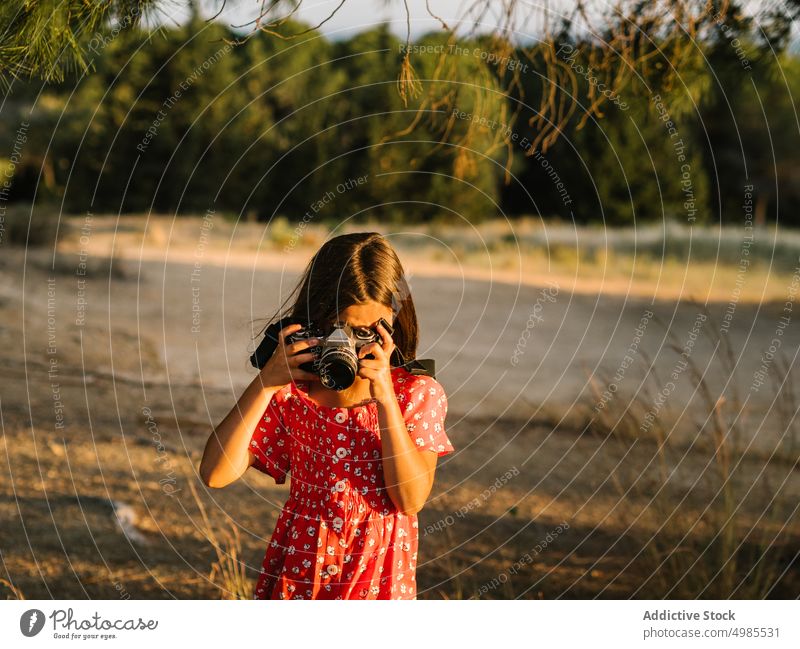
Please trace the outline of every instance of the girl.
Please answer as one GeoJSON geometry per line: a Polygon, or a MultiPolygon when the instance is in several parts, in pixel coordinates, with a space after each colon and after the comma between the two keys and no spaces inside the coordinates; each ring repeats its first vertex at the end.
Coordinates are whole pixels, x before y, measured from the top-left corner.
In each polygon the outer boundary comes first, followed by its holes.
{"type": "Polygon", "coordinates": [[[431,490],[438,456],[454,451],[444,427],[448,399],[437,380],[389,365],[395,347],[407,360],[415,358],[419,334],[415,310],[399,258],[379,233],[353,233],[331,239],[314,255],[294,292],[296,296],[287,315],[315,322],[325,330],[341,320],[355,327],[372,327],[380,333],[383,343],[373,342],[359,349],[359,373],[351,387],[339,392],[323,387],[317,376],[298,367],[314,358],[309,349],[319,341],[312,339],[288,343],[285,336],[302,328],[293,324],[281,330],[279,347],[208,440],[200,467],[201,478],[209,487],[224,487],[237,479],[251,466],[273,477],[279,485],[291,474],[290,493],[270,540],[254,592],[254,599],[417,599],[415,578],[418,543],[418,515],[431,490]],[[394,326],[392,336],[378,322],[381,317],[394,326]]]}

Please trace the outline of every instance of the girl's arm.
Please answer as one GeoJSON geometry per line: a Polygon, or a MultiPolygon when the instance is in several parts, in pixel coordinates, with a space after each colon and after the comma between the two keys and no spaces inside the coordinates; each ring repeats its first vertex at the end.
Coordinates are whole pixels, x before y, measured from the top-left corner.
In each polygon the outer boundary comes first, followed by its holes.
{"type": "Polygon", "coordinates": [[[215,488],[224,487],[238,479],[254,461],[255,457],[249,448],[253,433],[276,391],[293,380],[318,380],[316,375],[300,369],[299,365],[313,359],[313,353],[298,353],[318,343],[314,338],[286,345],[284,341],[285,336],[301,328],[298,323],[282,329],[279,335],[279,344],[275,352],[242,394],[238,401],[209,437],[199,468],[200,477],[207,486],[215,488]]]}
{"type": "Polygon", "coordinates": [[[392,386],[390,396],[378,399],[378,410],[381,435],[384,477],[389,496],[401,512],[411,516],[422,509],[431,491],[438,457],[437,453],[429,450],[418,450],[408,433],[405,422],[392,386]]]}
{"type": "Polygon", "coordinates": [[[238,479],[253,462],[254,457],[249,448],[252,434],[265,411],[272,397],[281,386],[266,386],[262,384],[262,377],[259,373],[248,386],[232,409],[214,430],[207,442],[199,469],[200,476],[207,487],[222,488],[238,479]]]}
{"type": "Polygon", "coordinates": [[[419,450],[411,440],[392,383],[389,361],[394,344],[388,332],[379,323],[378,330],[383,339],[383,344],[372,343],[361,348],[359,352],[360,361],[359,375],[370,380],[371,395],[377,400],[382,449],[384,477],[388,494],[395,505],[404,514],[413,515],[422,509],[432,488],[438,453],[428,450],[419,450]],[[370,353],[374,355],[374,360],[362,358],[370,353]]]}

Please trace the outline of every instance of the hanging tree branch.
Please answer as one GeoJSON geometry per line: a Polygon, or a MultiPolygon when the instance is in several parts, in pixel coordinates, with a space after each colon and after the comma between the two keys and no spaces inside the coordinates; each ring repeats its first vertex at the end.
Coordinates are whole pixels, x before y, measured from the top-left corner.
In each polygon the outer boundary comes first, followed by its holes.
{"type": "MultiPolygon", "coordinates": [[[[468,157],[474,153],[489,155],[504,147],[507,183],[515,150],[510,133],[523,130],[531,144],[524,153],[546,152],[579,114],[575,129],[582,129],[590,120],[602,118],[610,98],[647,89],[665,95],[673,92],[675,114],[690,109],[703,89],[700,72],[705,64],[700,46],[715,39],[722,25],[738,34],[750,33],[765,52],[784,49],[800,9],[800,0],[787,0],[762,9],[757,16],[746,16],[738,0],[616,0],[608,5],[586,0],[535,5],[523,0],[469,0],[457,17],[444,19],[436,10],[435,0],[427,0],[420,14],[432,18],[447,36],[447,46],[429,78],[418,78],[410,51],[412,11],[405,0],[406,46],[397,75],[397,91],[404,105],[418,98],[417,113],[397,135],[425,122],[441,140],[459,146],[455,167],[456,175],[475,169],[468,157]],[[496,134],[484,151],[472,152],[477,125],[455,130],[452,118],[441,120],[441,115],[458,107],[458,101],[468,91],[475,106],[498,111],[506,127],[501,135],[496,134]],[[450,61],[453,47],[462,42],[480,43],[480,56],[490,74],[482,86],[474,79],[460,79],[459,68],[450,61]],[[499,92],[512,102],[491,102],[490,95],[499,92]],[[529,114],[524,124],[518,123],[522,114],[529,114]]],[[[55,5],[27,0],[7,0],[0,4],[0,84],[21,76],[37,76],[49,81],[61,81],[69,70],[89,71],[92,60],[86,44],[94,33],[113,22],[126,29],[138,25],[145,14],[166,10],[168,0],[62,0],[55,5]]],[[[349,0],[340,0],[330,14],[313,26],[293,31],[304,0],[293,0],[285,11],[285,0],[247,0],[258,7],[256,18],[234,28],[251,28],[241,39],[228,41],[238,45],[259,33],[290,40],[316,31],[333,18],[349,0]]],[[[228,0],[218,0],[220,15],[228,0]]]]}
{"type": "MultiPolygon", "coordinates": [[[[617,0],[607,5],[587,0],[576,0],[558,7],[546,0],[541,6],[518,0],[471,0],[453,21],[436,13],[434,0],[425,0],[425,12],[448,35],[447,44],[431,77],[419,80],[409,51],[411,14],[407,0],[403,0],[406,23],[405,51],[398,70],[397,91],[404,105],[422,95],[409,126],[385,136],[384,140],[407,134],[426,119],[443,142],[457,145],[454,173],[459,176],[474,169],[473,153],[491,155],[500,148],[506,148],[505,175],[508,183],[515,146],[511,139],[514,129],[524,129],[531,145],[524,150],[526,155],[547,151],[567,129],[574,117],[579,116],[574,128],[580,130],[592,119],[602,119],[608,101],[624,92],[639,93],[643,86],[661,94],[684,93],[672,106],[676,116],[696,103],[703,88],[695,73],[705,65],[701,45],[712,40],[723,22],[744,34],[755,18],[746,18],[735,0],[617,0]],[[500,92],[513,99],[511,111],[507,101],[495,105],[506,128],[492,138],[487,149],[474,153],[471,148],[478,125],[471,123],[457,134],[452,116],[444,121],[436,116],[453,111],[464,88],[457,66],[446,64],[456,43],[480,41],[482,48],[481,56],[494,71],[494,80],[483,88],[472,82],[473,100],[478,106],[489,106],[488,95],[498,83],[500,92]],[[538,84],[524,83],[522,61],[532,70],[527,73],[538,78],[538,84]],[[524,124],[518,124],[521,113],[533,113],[524,124]],[[580,75],[589,82],[580,84],[580,75]],[[530,91],[537,84],[538,94],[530,91]]],[[[799,16],[800,0],[790,0],[763,10],[759,19],[767,26],[762,48],[780,49],[786,45],[791,23],[799,16]]],[[[296,0],[289,14],[257,28],[285,39],[300,36],[330,20],[347,0],[342,0],[328,17],[312,28],[291,34],[279,31],[300,9],[304,0],[296,0]]],[[[274,1],[258,16],[257,23],[283,3],[274,1]]]]}
{"type": "Polygon", "coordinates": [[[49,82],[61,82],[69,73],[90,71],[95,53],[91,50],[93,37],[113,24],[115,29],[122,31],[137,27],[147,15],[163,14],[164,0],[99,0],[91,2],[84,0],[61,0],[57,3],[33,2],[29,0],[4,0],[0,5],[0,83],[6,91],[15,78],[37,77],[49,82]]]}

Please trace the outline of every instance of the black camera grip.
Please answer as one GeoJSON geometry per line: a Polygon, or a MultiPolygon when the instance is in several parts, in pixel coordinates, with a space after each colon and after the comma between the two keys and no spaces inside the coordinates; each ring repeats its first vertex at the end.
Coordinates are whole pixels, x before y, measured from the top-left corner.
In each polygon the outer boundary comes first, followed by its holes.
{"type": "Polygon", "coordinates": [[[262,369],[275,352],[279,343],[279,334],[281,330],[293,324],[300,324],[308,328],[309,323],[299,318],[285,317],[269,325],[265,331],[264,337],[255,351],[250,358],[251,364],[258,369],[262,369]]]}

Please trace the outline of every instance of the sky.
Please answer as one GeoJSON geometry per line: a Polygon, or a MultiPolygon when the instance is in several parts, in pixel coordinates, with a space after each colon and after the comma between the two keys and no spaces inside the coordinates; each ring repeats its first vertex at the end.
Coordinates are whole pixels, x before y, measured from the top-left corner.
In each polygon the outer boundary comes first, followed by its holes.
{"type": "MultiPolygon", "coordinates": [[[[403,0],[346,0],[334,17],[319,29],[331,38],[347,38],[358,32],[366,30],[382,22],[389,22],[392,30],[400,36],[405,36],[407,27],[403,0]]],[[[244,25],[253,21],[257,16],[261,2],[257,0],[228,0],[219,20],[230,25],[244,25]]],[[[428,14],[425,0],[407,0],[411,16],[411,30],[412,38],[429,31],[441,29],[441,24],[428,14]]],[[[315,25],[321,22],[335,10],[342,0],[303,0],[297,17],[304,22],[315,25]]],[[[431,10],[446,21],[452,21],[463,13],[464,7],[470,5],[473,0],[428,0],[431,10]]],[[[169,10],[170,20],[180,23],[188,17],[187,3],[180,0],[172,0],[172,6],[169,10]]],[[[200,0],[201,12],[204,17],[212,17],[219,9],[223,0],[200,0]]],[[[531,14],[539,14],[538,4],[533,2],[524,2],[531,14]]],[[[489,15],[484,32],[496,25],[497,15],[489,15]]],[[[527,37],[535,33],[535,24],[533,21],[525,30],[527,37]]],[[[551,1],[551,9],[557,4],[551,1]]],[[[284,12],[290,5],[285,4],[284,12]]]]}
{"type": "MultiPolygon", "coordinates": [[[[382,22],[389,22],[391,30],[401,37],[405,37],[407,27],[404,0],[343,0],[302,0],[297,16],[302,21],[312,25],[317,25],[335,11],[338,5],[343,4],[331,19],[319,29],[331,39],[348,38],[356,33],[370,28],[382,22]]],[[[224,2],[225,6],[218,19],[227,25],[240,26],[245,32],[250,30],[261,6],[261,0],[196,0],[203,16],[209,18],[216,14],[224,2]]],[[[528,40],[538,35],[543,6],[547,8],[554,23],[559,7],[571,7],[573,3],[569,0],[520,0],[520,7],[529,17],[517,36],[521,40],[528,40]]],[[[407,0],[411,16],[411,31],[412,39],[427,32],[441,29],[440,23],[428,14],[425,0],[407,0]]],[[[450,24],[458,16],[462,15],[466,6],[470,6],[475,0],[427,0],[432,11],[450,24]]],[[[164,0],[167,19],[160,22],[182,23],[188,16],[188,0],[164,0]]],[[[774,6],[786,0],[743,0],[742,4],[747,14],[765,14],[774,6]]],[[[497,13],[504,3],[499,0],[489,0],[495,11],[486,16],[485,26],[477,31],[488,31],[497,24],[497,13]]],[[[800,52],[800,25],[794,25],[791,50],[800,52]]],[[[595,0],[594,4],[598,9],[607,8],[609,0],[595,0]]],[[[288,11],[292,2],[284,2],[282,12],[288,11]]]]}

